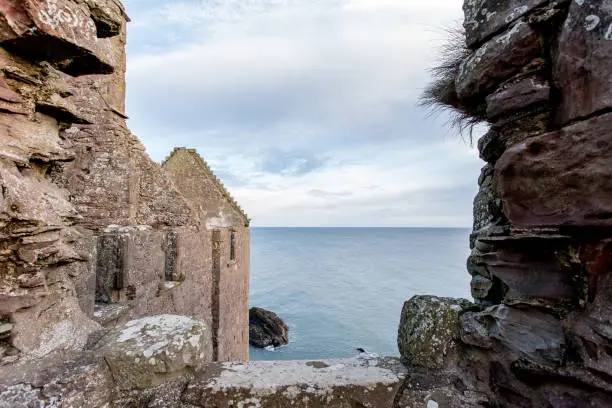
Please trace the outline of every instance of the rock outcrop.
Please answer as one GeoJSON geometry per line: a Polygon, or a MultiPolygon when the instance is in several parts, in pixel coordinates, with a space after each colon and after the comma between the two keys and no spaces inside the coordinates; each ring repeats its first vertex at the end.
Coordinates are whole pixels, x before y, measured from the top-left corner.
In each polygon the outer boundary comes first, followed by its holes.
{"type": "Polygon", "coordinates": [[[288,344],[288,327],[279,316],[272,312],[258,307],[254,307],[249,310],[249,341],[252,346],[260,348],[271,346],[277,347],[283,345],[288,344]]]}
{"type": "Polygon", "coordinates": [[[415,296],[404,304],[401,316],[398,338],[398,347],[404,363],[411,368],[441,370],[455,363],[458,357],[457,344],[459,337],[459,314],[473,306],[469,301],[460,299],[440,298],[433,296],[415,296]]]}
{"type": "MultiPolygon", "coordinates": [[[[611,345],[612,322],[609,317],[612,304],[610,289],[612,266],[612,165],[612,3],[608,1],[466,1],[464,5],[466,38],[464,49],[469,56],[463,59],[455,77],[446,84],[452,95],[442,95],[437,102],[481,120],[484,106],[490,130],[478,143],[481,158],[487,162],[479,180],[480,191],[474,202],[474,229],[470,241],[472,252],[467,263],[472,279],[472,293],[477,306],[461,312],[458,318],[459,337],[454,344],[461,357],[453,370],[459,380],[453,388],[482,395],[487,406],[530,407],[608,407],[611,395],[612,361],[606,351],[611,345]]],[[[402,322],[401,334],[428,318],[428,308],[402,322]]],[[[415,360],[417,345],[402,350],[403,359],[415,360]]]]}

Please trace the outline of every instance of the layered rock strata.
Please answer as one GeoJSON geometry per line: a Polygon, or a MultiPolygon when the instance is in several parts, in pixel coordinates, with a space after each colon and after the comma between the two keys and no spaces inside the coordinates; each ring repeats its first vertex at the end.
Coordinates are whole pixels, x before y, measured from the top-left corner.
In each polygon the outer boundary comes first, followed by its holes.
{"type": "Polygon", "coordinates": [[[127,130],[125,113],[126,23],[129,19],[117,0],[0,0],[0,330],[0,362],[7,363],[43,357],[54,351],[82,350],[90,334],[102,326],[111,327],[142,316],[168,313],[195,316],[214,330],[215,360],[248,359],[248,218],[229,196],[218,195],[187,197],[178,189],[169,173],[149,158],[142,143],[127,130]],[[215,223],[197,213],[198,200],[233,210],[234,223],[215,223]],[[242,274],[237,284],[227,278],[232,271],[242,274]],[[238,257],[229,263],[230,244],[238,257]],[[239,232],[231,230],[237,224],[239,232]]]}
{"type": "MultiPolygon", "coordinates": [[[[468,269],[472,277],[472,293],[477,305],[460,315],[457,388],[486,394],[489,406],[520,407],[608,407],[612,391],[612,362],[609,351],[612,344],[612,293],[610,289],[612,265],[612,148],[612,1],[508,1],[468,0],[464,3],[467,58],[462,61],[453,85],[461,107],[485,105],[490,131],[478,142],[481,158],[487,162],[479,179],[480,191],[474,202],[474,223],[468,269]]],[[[412,364],[420,361],[405,353],[412,364]]]]}

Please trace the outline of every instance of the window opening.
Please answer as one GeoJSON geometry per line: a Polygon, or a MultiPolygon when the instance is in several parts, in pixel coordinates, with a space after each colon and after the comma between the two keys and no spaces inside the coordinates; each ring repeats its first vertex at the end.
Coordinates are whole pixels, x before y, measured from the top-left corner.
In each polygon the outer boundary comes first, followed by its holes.
{"type": "Polygon", "coordinates": [[[234,261],[236,256],[235,243],[235,231],[231,231],[230,236],[230,260],[233,261],[234,261]]]}

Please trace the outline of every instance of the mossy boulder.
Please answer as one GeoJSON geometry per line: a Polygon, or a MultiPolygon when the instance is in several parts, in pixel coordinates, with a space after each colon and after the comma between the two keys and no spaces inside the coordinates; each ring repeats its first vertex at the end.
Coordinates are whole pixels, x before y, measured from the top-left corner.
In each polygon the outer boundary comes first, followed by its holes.
{"type": "Polygon", "coordinates": [[[459,315],[474,305],[466,299],[445,298],[433,296],[415,296],[404,303],[398,334],[398,345],[402,362],[410,367],[441,370],[453,362],[456,354],[456,343],[459,338],[459,315]]]}

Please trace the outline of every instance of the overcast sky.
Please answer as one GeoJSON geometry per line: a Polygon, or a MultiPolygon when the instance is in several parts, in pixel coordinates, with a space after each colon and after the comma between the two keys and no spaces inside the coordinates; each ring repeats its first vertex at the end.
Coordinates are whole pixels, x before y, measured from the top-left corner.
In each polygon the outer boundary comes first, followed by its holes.
{"type": "Polygon", "coordinates": [[[443,29],[462,20],[460,0],[123,0],[131,19],[128,31],[128,86],[127,111],[131,130],[143,141],[154,161],[161,161],[176,145],[197,148],[253,220],[254,226],[471,226],[472,201],[477,189],[477,178],[482,164],[476,151],[445,125],[445,118],[431,119],[416,101],[425,84],[439,44],[445,39],[443,29]]]}

